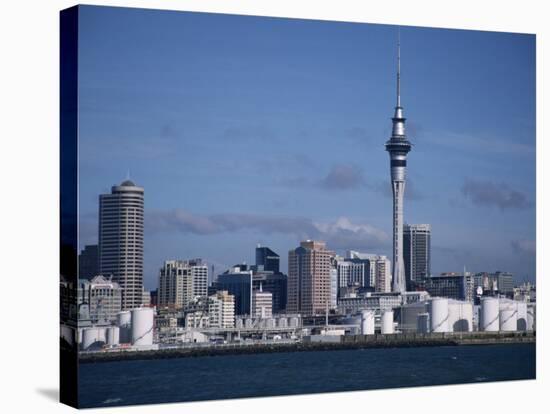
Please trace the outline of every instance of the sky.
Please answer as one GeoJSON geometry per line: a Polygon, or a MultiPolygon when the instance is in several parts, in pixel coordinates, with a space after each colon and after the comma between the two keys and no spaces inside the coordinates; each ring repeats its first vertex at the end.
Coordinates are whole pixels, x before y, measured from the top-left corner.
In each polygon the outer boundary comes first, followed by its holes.
{"type": "MultiPolygon", "coordinates": [[[[383,145],[390,136],[396,89],[396,59],[397,27],[388,25],[81,6],[79,28],[79,247],[97,242],[98,196],[128,177],[145,189],[144,283],[147,289],[154,289],[163,260],[201,257],[214,266],[216,274],[237,263],[253,263],[256,244],[268,246],[280,254],[282,269],[286,272],[288,252],[307,238],[327,241],[327,247],[341,254],[349,249],[391,256],[392,212],[389,159],[383,145]]],[[[511,271],[518,282],[535,280],[535,35],[411,27],[401,26],[401,100],[407,120],[406,131],[413,148],[408,157],[404,212],[405,223],[429,223],[432,227],[432,274],[450,271],[511,271]]]]}

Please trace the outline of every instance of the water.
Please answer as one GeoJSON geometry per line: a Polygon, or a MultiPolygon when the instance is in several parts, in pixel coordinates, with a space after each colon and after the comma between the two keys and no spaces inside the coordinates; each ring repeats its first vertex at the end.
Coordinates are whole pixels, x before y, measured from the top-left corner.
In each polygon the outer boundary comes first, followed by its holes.
{"type": "Polygon", "coordinates": [[[535,379],[535,344],[511,344],[506,345],[464,346],[327,351],[220,356],[140,361],[125,361],[89,364],[81,364],[79,370],[81,407],[100,407],[137,404],[175,402],[328,392],[467,383],[510,380],[535,379]]]}

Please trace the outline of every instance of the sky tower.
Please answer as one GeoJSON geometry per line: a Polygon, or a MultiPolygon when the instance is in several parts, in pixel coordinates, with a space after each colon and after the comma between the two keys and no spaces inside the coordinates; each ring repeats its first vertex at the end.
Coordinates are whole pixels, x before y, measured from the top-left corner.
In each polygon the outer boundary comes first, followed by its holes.
{"type": "Polygon", "coordinates": [[[406,291],[405,273],[403,255],[403,207],[406,176],[406,159],[412,145],[407,139],[405,132],[405,120],[401,104],[400,91],[400,40],[398,36],[397,67],[397,91],[395,112],[392,121],[393,126],[391,138],[385,144],[386,149],[389,153],[393,198],[393,266],[392,289],[395,292],[402,292],[406,291]]]}

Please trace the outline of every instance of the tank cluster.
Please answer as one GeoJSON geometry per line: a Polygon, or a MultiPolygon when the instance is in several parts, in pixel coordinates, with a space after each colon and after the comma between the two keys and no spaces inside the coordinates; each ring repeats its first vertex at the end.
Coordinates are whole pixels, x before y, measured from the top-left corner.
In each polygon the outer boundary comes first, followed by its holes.
{"type": "Polygon", "coordinates": [[[479,331],[494,332],[533,331],[535,326],[535,305],[530,303],[511,300],[506,298],[488,297],[481,299],[481,306],[475,306],[470,302],[456,300],[447,298],[436,297],[425,302],[402,306],[400,316],[400,327],[403,332],[432,333],[465,332],[479,331]]]}
{"type": "Polygon", "coordinates": [[[531,331],[535,330],[535,325],[536,305],[533,303],[522,302],[501,298],[487,297],[482,299],[479,312],[479,331],[495,332],[500,331],[504,332],[523,331],[531,331]]]}
{"type": "Polygon", "coordinates": [[[93,326],[80,329],[80,349],[87,350],[102,348],[106,346],[111,347],[117,347],[123,345],[135,347],[153,346],[153,341],[154,319],[155,309],[143,307],[126,311],[122,311],[117,314],[116,324],[105,326],[93,326]]]}

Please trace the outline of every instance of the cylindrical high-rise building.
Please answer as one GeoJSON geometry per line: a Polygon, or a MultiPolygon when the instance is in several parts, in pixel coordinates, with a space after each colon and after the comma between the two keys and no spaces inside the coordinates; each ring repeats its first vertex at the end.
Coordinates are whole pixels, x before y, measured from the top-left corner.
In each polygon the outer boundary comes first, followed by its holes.
{"type": "Polygon", "coordinates": [[[396,292],[402,292],[406,291],[405,273],[403,255],[403,208],[406,173],[406,161],[408,152],[411,150],[411,144],[407,139],[405,132],[405,122],[406,118],[403,115],[403,110],[400,99],[400,46],[398,42],[397,96],[397,101],[393,118],[392,119],[393,125],[391,138],[386,142],[385,146],[390,156],[390,164],[393,198],[393,268],[392,289],[396,292]]]}
{"type": "Polygon", "coordinates": [[[110,194],[102,194],[99,198],[99,262],[101,274],[107,276],[112,275],[114,281],[118,282],[122,289],[122,309],[132,309],[142,305],[143,280],[143,251],[144,219],[144,189],[135,185],[132,181],[126,180],[118,186],[113,186],[110,194]]]}

